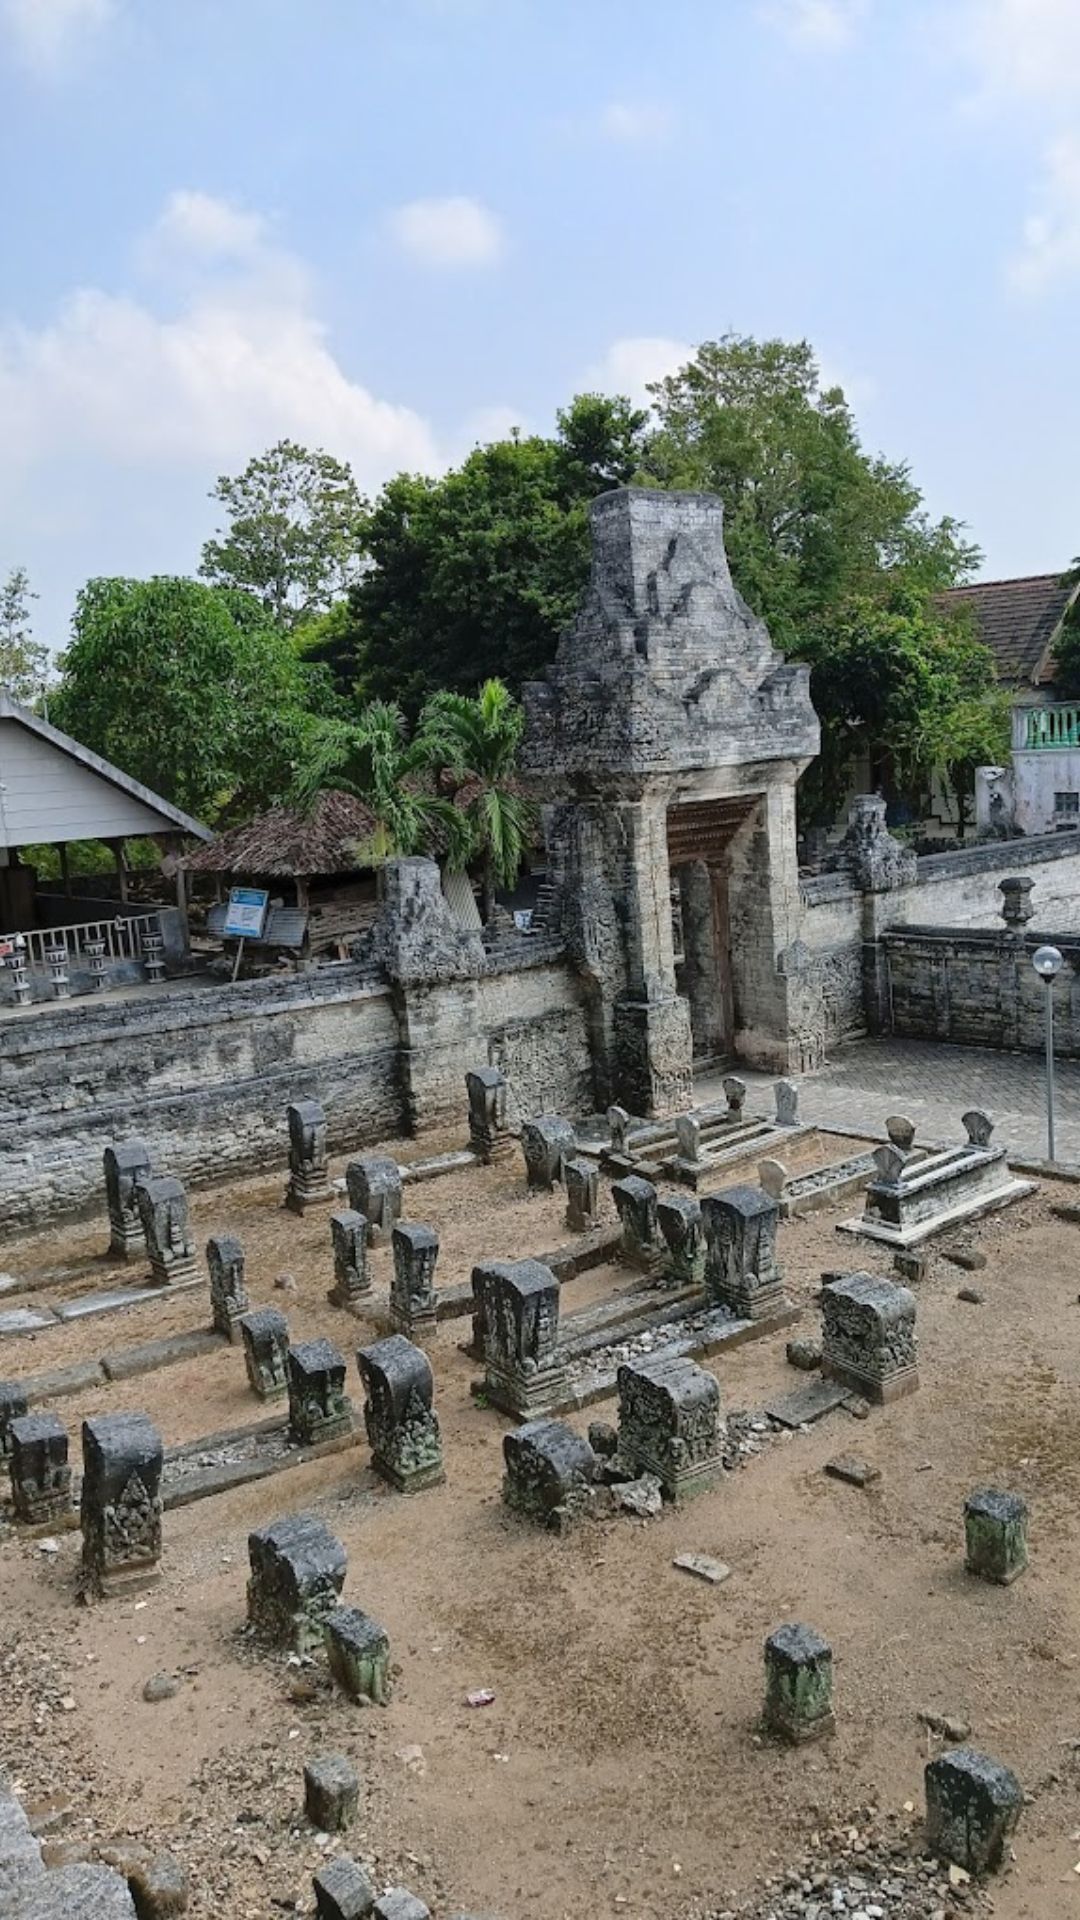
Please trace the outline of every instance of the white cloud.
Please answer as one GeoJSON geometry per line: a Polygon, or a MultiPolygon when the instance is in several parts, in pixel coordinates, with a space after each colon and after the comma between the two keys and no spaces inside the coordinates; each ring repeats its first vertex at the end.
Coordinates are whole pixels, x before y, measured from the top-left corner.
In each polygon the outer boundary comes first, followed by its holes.
{"type": "Polygon", "coordinates": [[[7,30],[19,54],[27,64],[39,70],[54,69],[84,35],[106,25],[115,12],[115,0],[0,0],[0,21],[7,30]]]}
{"type": "Polygon", "coordinates": [[[657,103],[616,101],[608,104],[601,112],[599,123],[602,134],[612,141],[628,144],[659,144],[666,140],[672,132],[673,121],[670,109],[657,103]]]}
{"type": "Polygon", "coordinates": [[[503,236],[498,218],[480,202],[466,196],[451,197],[418,199],[394,209],[389,216],[390,230],[401,248],[423,264],[444,267],[487,265],[502,252],[503,236]]]}
{"type": "Polygon", "coordinates": [[[208,473],[248,457],[284,435],[324,447],[353,463],[360,485],[370,488],[401,466],[432,469],[440,464],[433,436],[416,412],[380,399],[348,375],[336,358],[315,312],[303,263],[272,245],[259,218],[202,194],[179,193],[170,199],[146,250],[152,256],[168,244],[185,251],[192,281],[169,313],[134,295],[89,288],[72,291],[42,328],[10,326],[0,331],[0,415],[6,422],[1,460],[16,497],[22,477],[58,464],[89,461],[104,487],[117,467],[165,474],[180,464],[208,473]]]}
{"type": "Polygon", "coordinates": [[[975,70],[983,100],[1024,98],[1040,102],[1080,100],[1080,7],[1077,0],[969,0],[954,19],[953,41],[957,55],[975,70]]]}
{"type": "Polygon", "coordinates": [[[764,18],[795,44],[828,51],[841,49],[851,42],[860,23],[868,11],[869,0],[768,0],[761,10],[764,18]]]}
{"type": "Polygon", "coordinates": [[[1058,281],[1080,274],[1080,133],[1064,133],[1050,144],[1044,155],[1043,178],[1037,205],[1024,224],[1021,246],[1009,264],[1009,276],[1014,286],[1024,293],[1039,294],[1058,281]]]}
{"type": "Polygon", "coordinates": [[[688,343],[664,336],[632,336],[618,339],[611,344],[601,360],[588,370],[584,381],[588,388],[628,396],[638,407],[652,404],[647,387],[676,372],[693,357],[694,350],[688,343]]]}

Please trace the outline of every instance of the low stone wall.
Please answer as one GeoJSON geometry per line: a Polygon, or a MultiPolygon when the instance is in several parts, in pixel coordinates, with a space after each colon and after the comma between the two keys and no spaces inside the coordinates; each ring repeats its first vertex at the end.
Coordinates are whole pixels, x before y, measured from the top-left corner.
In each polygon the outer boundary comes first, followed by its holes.
{"type": "Polygon", "coordinates": [[[428,988],[395,989],[354,964],[236,986],[191,984],[160,993],[102,998],[0,1022],[0,1229],[26,1228],[101,1205],[101,1155],[109,1141],[135,1132],[149,1140],[156,1166],[195,1184],[286,1163],[285,1106],[296,1097],[316,1097],[326,1107],[330,1145],[337,1152],[407,1131],[466,1123],[465,1070],[494,1055],[504,1061],[520,1110],[583,1112],[592,1106],[588,1042],[577,982],[552,945],[537,944],[496,958],[479,979],[428,988]]]}
{"type": "MultiPolygon", "coordinates": [[[[1039,1052],[1044,1047],[1045,989],[1031,965],[1031,955],[1047,936],[998,930],[910,927],[888,931],[883,940],[889,1030],[900,1036],[1039,1052]]],[[[1066,1056],[1080,1056],[1080,938],[1074,935],[1049,935],[1067,960],[1054,988],[1056,1050],[1066,1056]]]]}

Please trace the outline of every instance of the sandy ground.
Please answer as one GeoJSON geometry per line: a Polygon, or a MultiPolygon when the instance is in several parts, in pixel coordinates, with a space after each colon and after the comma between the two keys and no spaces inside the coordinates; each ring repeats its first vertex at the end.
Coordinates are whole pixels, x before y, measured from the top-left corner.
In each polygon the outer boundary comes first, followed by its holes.
{"type": "MultiPolygon", "coordinates": [[[[374,1485],[364,1446],[165,1516],[164,1579],[145,1601],[76,1608],[72,1596],[79,1535],[65,1534],[55,1555],[17,1537],[0,1544],[0,1752],[30,1804],[52,1809],[51,1843],[81,1850],[125,1836],[174,1850],[191,1867],[191,1913],[229,1920],[312,1909],[310,1876],[325,1854],[300,1817],[302,1759],[323,1747],[353,1754],[364,1779],[360,1819],[345,1844],[428,1899],[439,1920],[461,1908],[514,1920],[698,1915],[790,1861],[811,1833],[868,1807],[920,1806],[928,1743],[920,1708],[970,1721],[973,1741],[1012,1765],[1033,1796],[1016,1840],[1017,1865],[993,1896],[1001,1920],[1029,1920],[1070,1910],[1079,1897],[1077,1821],[1077,1498],[1080,1487],[1078,1228],[1050,1216],[1049,1202],[1078,1195],[1045,1183],[1038,1195],[956,1236],[989,1256],[985,1271],[966,1275],[936,1253],[919,1292],[920,1391],[859,1424],[840,1411],[807,1433],[766,1440],[762,1452],[688,1507],[650,1522],[610,1519],[558,1540],[520,1524],[500,1504],[502,1417],[471,1402],[466,1321],[443,1323],[432,1350],[448,1484],[407,1500],[374,1485]],[[301,1505],[319,1510],[349,1550],[346,1596],[386,1624],[399,1672],[389,1708],[360,1710],[251,1647],[243,1635],[248,1530],[301,1505]],[[785,1619],[810,1621],[834,1643],[838,1729],[832,1741],[795,1753],[758,1743],[762,1639],[785,1619]],[[981,1483],[1017,1489],[1032,1502],[1031,1570],[1010,1590],[987,1587],[963,1574],[962,1499],[981,1483]],[[882,1480],[864,1492],[825,1477],[826,1459],[853,1450],[881,1467],[882,1480]],[[704,1587],[673,1568],[672,1556],[690,1548],[726,1560],[734,1574],[721,1588],[704,1587]],[[142,1684],[161,1668],[182,1675],[175,1698],[148,1705],[142,1684]],[[471,1711],[467,1692],[491,1687],[495,1704],[471,1711]],[[974,1284],[984,1303],[958,1301],[958,1288],[974,1284]]],[[[326,1332],[350,1354],[373,1330],[325,1304],[331,1265],[325,1211],[298,1221],[281,1212],[278,1174],[195,1197],[196,1233],[228,1228],[246,1243],[251,1300],[282,1305],[297,1338],[326,1332]],[[274,1291],[283,1269],[295,1276],[296,1294],[274,1291]]],[[[475,1258],[537,1253],[565,1241],[561,1197],[527,1198],[517,1161],[413,1189],[408,1210],[441,1231],[440,1283],[464,1281],[475,1258]]],[[[73,1435],[86,1413],[145,1408],[171,1444],[266,1415],[247,1390],[239,1349],[56,1402],[73,1435]]],[[[31,1373],[206,1322],[203,1291],[0,1344],[0,1374],[31,1373]]],[[[834,1232],[852,1203],[781,1228],[781,1255],[803,1334],[818,1331],[813,1295],[826,1267],[887,1269],[886,1256],[834,1232]]],[[[96,1255],[104,1228],[85,1225],[4,1248],[4,1265],[47,1297],[111,1283],[117,1272],[96,1255]]],[[[779,1334],[712,1361],[731,1411],[797,1385],[779,1334]]],[[[563,1289],[564,1314],[622,1283],[610,1268],[563,1289]]],[[[802,1143],[790,1165],[841,1158],[851,1145],[831,1137],[802,1143]]],[[[386,1286],[388,1255],[376,1253],[376,1287],[386,1286]]],[[[615,1413],[606,1403],[575,1423],[615,1413]]]]}

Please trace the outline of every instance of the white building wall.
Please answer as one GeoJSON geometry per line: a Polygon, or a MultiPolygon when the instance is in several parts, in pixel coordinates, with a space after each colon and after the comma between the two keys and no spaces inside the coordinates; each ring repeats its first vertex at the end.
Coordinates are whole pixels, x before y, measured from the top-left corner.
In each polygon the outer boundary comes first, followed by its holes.
{"type": "Polygon", "coordinates": [[[0,719],[0,845],[8,848],[89,839],[110,839],[160,833],[172,825],[168,819],[14,719],[0,719]]]}

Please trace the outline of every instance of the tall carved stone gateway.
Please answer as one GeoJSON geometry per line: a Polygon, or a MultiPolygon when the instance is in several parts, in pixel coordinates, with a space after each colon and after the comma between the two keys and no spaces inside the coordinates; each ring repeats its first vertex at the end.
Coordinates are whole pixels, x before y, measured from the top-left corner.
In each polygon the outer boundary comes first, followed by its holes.
{"type": "Polygon", "coordinates": [[[584,602],[544,679],[524,688],[527,726],[522,765],[542,790],[552,879],[569,951],[588,983],[598,1097],[646,1115],[676,1111],[690,1102],[694,1061],[734,1053],[772,1071],[792,1066],[787,980],[781,958],[799,936],[799,900],[795,834],[795,785],[820,744],[805,666],[787,665],[733,586],[723,541],[723,506],[718,497],[631,488],[603,494],[591,505],[592,573],[584,602]]]}

